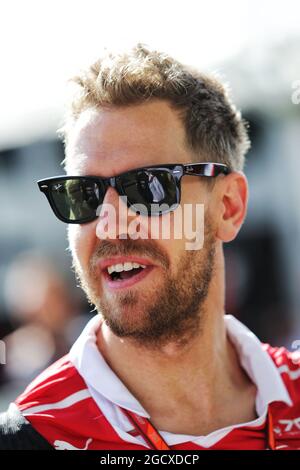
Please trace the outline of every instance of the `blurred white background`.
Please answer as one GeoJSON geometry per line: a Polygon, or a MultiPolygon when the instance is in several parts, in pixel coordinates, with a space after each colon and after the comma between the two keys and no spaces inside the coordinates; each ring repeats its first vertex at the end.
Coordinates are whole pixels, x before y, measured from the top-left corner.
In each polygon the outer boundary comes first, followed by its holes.
{"type": "Polygon", "coordinates": [[[0,146],[5,146],[29,139],[39,134],[54,131],[60,118],[65,95],[65,85],[67,78],[77,70],[98,56],[103,48],[126,46],[138,41],[144,42],[169,52],[184,62],[191,63],[203,68],[214,68],[251,46],[257,55],[268,45],[281,42],[299,32],[300,5],[298,0],[275,1],[269,0],[213,0],[209,2],[201,0],[134,0],[105,2],[101,0],[2,0],[0,10],[1,83],[0,92],[0,146]]]}

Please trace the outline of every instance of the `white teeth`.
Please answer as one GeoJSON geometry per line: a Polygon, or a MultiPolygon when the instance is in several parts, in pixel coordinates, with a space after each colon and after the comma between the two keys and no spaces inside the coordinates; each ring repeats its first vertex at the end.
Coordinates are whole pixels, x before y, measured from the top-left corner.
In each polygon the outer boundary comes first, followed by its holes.
{"type": "Polygon", "coordinates": [[[118,272],[122,272],[124,270],[123,265],[124,264],[119,264],[115,265],[115,271],[118,272]]]}
{"type": "Polygon", "coordinates": [[[124,263],[124,269],[125,271],[129,271],[129,270],[133,269],[134,266],[133,263],[129,262],[125,262],[127,263],[124,263]]]}
{"type": "Polygon", "coordinates": [[[135,268],[144,268],[147,266],[135,262],[131,263],[132,262],[124,262],[126,263],[121,263],[109,266],[107,268],[108,273],[111,274],[114,272],[118,272],[119,273],[123,271],[129,271],[135,268]]]}
{"type": "Polygon", "coordinates": [[[109,266],[107,269],[107,270],[110,275],[113,271],[113,266],[109,266]]]}

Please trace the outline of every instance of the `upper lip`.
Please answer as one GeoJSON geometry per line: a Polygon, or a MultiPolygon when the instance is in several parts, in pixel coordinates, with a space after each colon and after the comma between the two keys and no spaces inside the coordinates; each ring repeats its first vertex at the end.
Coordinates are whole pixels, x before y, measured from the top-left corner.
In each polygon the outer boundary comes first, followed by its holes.
{"type": "Polygon", "coordinates": [[[99,267],[101,271],[105,270],[109,266],[118,264],[122,264],[128,262],[136,263],[147,266],[153,265],[153,263],[149,260],[145,258],[137,256],[120,256],[116,257],[113,257],[104,259],[99,262],[99,267]]]}

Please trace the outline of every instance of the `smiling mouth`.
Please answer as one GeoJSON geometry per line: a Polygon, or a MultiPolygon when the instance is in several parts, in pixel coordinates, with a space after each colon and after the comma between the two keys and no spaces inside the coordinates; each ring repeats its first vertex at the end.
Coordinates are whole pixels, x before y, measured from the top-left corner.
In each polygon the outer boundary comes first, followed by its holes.
{"type": "Polygon", "coordinates": [[[114,281],[129,279],[135,276],[139,273],[143,271],[146,268],[139,267],[138,268],[134,268],[129,271],[125,271],[119,272],[114,271],[113,273],[109,274],[111,280],[114,281]]]}
{"type": "Polygon", "coordinates": [[[154,266],[147,264],[142,264],[142,260],[138,261],[139,260],[132,260],[127,260],[122,262],[122,260],[116,260],[114,264],[110,264],[105,267],[102,272],[109,288],[116,288],[131,287],[136,283],[140,281],[148,275],[154,266]]]}

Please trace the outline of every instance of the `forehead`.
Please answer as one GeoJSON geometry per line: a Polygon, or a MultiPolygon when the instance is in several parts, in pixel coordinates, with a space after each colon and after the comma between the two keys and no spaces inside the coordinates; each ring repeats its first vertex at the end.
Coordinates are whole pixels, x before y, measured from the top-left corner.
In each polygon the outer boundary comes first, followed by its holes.
{"type": "Polygon", "coordinates": [[[131,106],[105,109],[89,109],[83,112],[70,132],[67,159],[67,172],[69,173],[111,176],[140,166],[167,163],[189,161],[188,152],[185,142],[185,133],[183,125],[177,114],[167,102],[156,100],[149,103],[131,106]]]}

